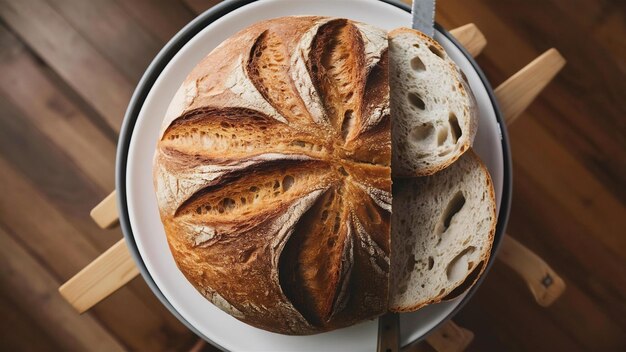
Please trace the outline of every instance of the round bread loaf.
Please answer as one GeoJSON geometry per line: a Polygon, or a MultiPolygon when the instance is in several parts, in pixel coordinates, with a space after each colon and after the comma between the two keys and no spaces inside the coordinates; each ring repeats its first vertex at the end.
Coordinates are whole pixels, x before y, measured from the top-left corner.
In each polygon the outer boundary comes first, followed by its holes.
{"type": "Polygon", "coordinates": [[[232,316],[257,327],[284,334],[310,334],[347,326],[386,313],[388,303],[391,193],[390,157],[391,153],[387,51],[387,36],[384,31],[349,20],[318,17],[288,17],[258,23],[236,34],[216,48],[194,68],[176,94],[166,114],[154,161],[154,182],[161,217],[173,256],[180,270],[202,295],[232,316]]]}

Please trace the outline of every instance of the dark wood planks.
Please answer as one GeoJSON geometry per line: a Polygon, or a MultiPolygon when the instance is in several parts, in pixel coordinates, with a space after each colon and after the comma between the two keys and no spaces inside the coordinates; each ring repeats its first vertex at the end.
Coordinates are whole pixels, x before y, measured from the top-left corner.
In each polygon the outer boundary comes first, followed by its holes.
{"type": "MultiPolygon", "coordinates": [[[[98,230],[87,216],[89,209],[112,189],[115,141],[125,108],[138,79],[161,46],[191,19],[218,2],[214,0],[31,0],[0,0],[0,161],[0,264],[0,312],[6,321],[15,319],[9,334],[0,335],[0,350],[20,350],[118,348],[141,350],[179,350],[191,347],[195,338],[164,309],[141,280],[136,280],[97,306],[86,316],[75,315],[56,293],[56,287],[118,239],[120,232],[98,230]],[[73,325],[83,321],[80,338],[67,334],[59,324],[73,325]],[[29,268],[25,280],[18,281],[14,268],[29,268]],[[109,342],[94,344],[94,335],[109,342]]],[[[550,0],[539,2],[438,0],[438,21],[450,29],[474,21],[487,37],[488,45],[478,61],[495,86],[549,47],[557,47],[569,61],[565,69],[511,129],[515,168],[514,205],[508,231],[548,261],[565,279],[569,288],[561,299],[548,309],[537,306],[521,281],[508,268],[497,264],[473,300],[454,319],[477,334],[469,350],[626,350],[626,220],[626,105],[622,97],[626,87],[624,59],[626,52],[626,7],[622,1],[550,0]]]]}
{"type": "Polygon", "coordinates": [[[61,148],[79,169],[102,190],[101,194],[114,187],[114,177],[115,141],[111,139],[89,120],[71,100],[67,98],[56,85],[40,63],[6,27],[0,25],[0,45],[5,51],[0,57],[0,91],[17,106],[21,109],[23,118],[37,125],[37,129],[61,148]]]}
{"type": "MultiPolygon", "coordinates": [[[[38,328],[44,330],[48,336],[52,336],[62,349],[69,350],[87,350],[96,349],[104,351],[118,351],[123,350],[123,346],[95,319],[89,314],[80,316],[55,292],[58,282],[49,274],[45,268],[26,252],[14,238],[15,234],[7,234],[10,230],[0,227],[0,278],[4,286],[11,288],[6,291],[12,301],[17,302],[18,307],[28,315],[37,319],[38,328]]],[[[28,341],[24,341],[24,349],[30,349],[28,341]]]]}
{"type": "Polygon", "coordinates": [[[147,30],[164,43],[168,41],[182,28],[195,17],[190,8],[185,5],[178,0],[119,0],[120,6],[127,10],[131,16],[147,30]]]}
{"type": "MultiPolygon", "coordinates": [[[[88,216],[89,207],[97,202],[112,188],[114,149],[113,142],[104,136],[78,108],[54,86],[54,82],[38,63],[7,30],[0,27],[0,41],[7,50],[0,60],[0,73],[4,78],[0,86],[0,104],[3,114],[0,124],[0,158],[5,158],[0,171],[7,190],[3,190],[2,217],[1,222],[28,241],[20,242],[42,261],[55,277],[59,278],[57,285],[70,277],[107,248],[119,238],[119,230],[112,232],[98,229],[88,216]],[[33,222],[28,214],[41,220],[33,222]]],[[[110,328],[111,333],[133,349],[155,349],[173,347],[189,343],[193,335],[185,328],[156,300],[143,282],[136,281],[108,299],[93,310],[96,317],[110,328]]]]}
{"type": "Polygon", "coordinates": [[[213,6],[221,2],[220,0],[182,0],[182,2],[186,4],[194,13],[199,14],[207,10],[213,6]]]}
{"type": "Polygon", "coordinates": [[[11,294],[6,294],[3,292],[9,288],[5,285],[0,285],[0,316],[4,317],[0,325],[0,338],[2,349],[10,351],[19,351],[24,350],[25,341],[28,341],[29,348],[35,351],[57,351],[62,348],[42,327],[38,326],[36,318],[18,307],[22,302],[21,298],[15,301],[10,298],[11,294]]]}
{"type": "MultiPolygon", "coordinates": [[[[49,294],[61,298],[55,290],[59,285],[95,258],[103,250],[94,246],[84,232],[78,231],[65,214],[60,213],[57,205],[49,201],[21,174],[16,171],[4,158],[0,158],[0,177],[3,181],[2,198],[0,202],[0,211],[3,215],[2,225],[7,229],[17,242],[21,245],[57,279],[49,294]]],[[[185,336],[190,336],[189,332],[168,313],[160,305],[141,281],[134,281],[142,285],[142,289],[130,286],[125,287],[94,308],[91,312],[106,325],[113,335],[119,337],[131,349],[156,349],[176,346],[187,341],[185,336]],[[171,338],[179,335],[178,339],[171,338]]],[[[49,174],[53,178],[59,178],[63,175],[49,174]]],[[[8,110],[6,104],[2,104],[3,112],[8,110]]]]}
{"type": "Polygon", "coordinates": [[[569,61],[566,68],[531,107],[525,115],[510,128],[515,173],[514,202],[509,231],[548,261],[566,280],[568,287],[563,297],[547,310],[536,306],[529,294],[521,295],[526,289],[507,268],[496,266],[477,295],[457,317],[461,324],[477,332],[473,348],[479,350],[509,350],[516,347],[522,350],[623,350],[626,346],[624,312],[626,308],[626,238],[622,235],[626,219],[626,169],[626,157],[624,103],[615,99],[617,91],[626,91],[622,68],[615,54],[621,50],[612,43],[618,35],[623,35],[624,13],[618,14],[616,2],[577,1],[577,7],[567,1],[523,2],[497,1],[464,2],[457,0],[443,0],[438,2],[440,21],[451,27],[470,21],[475,22],[488,39],[487,48],[477,61],[496,85],[533,57],[552,46],[557,47],[569,61]],[[612,27],[618,34],[588,36],[588,32],[607,31],[603,18],[611,18],[612,27]],[[498,323],[486,323],[497,320],[500,315],[505,317],[498,323]],[[500,305],[501,301],[511,302],[512,306],[500,305]],[[578,38],[585,38],[583,45],[578,38]]]}
{"type": "Polygon", "coordinates": [[[81,97],[89,102],[95,109],[115,130],[119,131],[125,110],[133,90],[133,84],[121,73],[88,41],[53,8],[45,0],[22,1],[1,0],[0,5],[0,16],[10,27],[23,40],[75,90],[81,97]]]}
{"type": "Polygon", "coordinates": [[[105,58],[115,66],[116,70],[124,74],[132,84],[137,82],[153,58],[161,47],[161,41],[146,30],[121,6],[114,1],[102,0],[83,1],[79,0],[47,0],[52,7],[73,27],[105,58]]]}

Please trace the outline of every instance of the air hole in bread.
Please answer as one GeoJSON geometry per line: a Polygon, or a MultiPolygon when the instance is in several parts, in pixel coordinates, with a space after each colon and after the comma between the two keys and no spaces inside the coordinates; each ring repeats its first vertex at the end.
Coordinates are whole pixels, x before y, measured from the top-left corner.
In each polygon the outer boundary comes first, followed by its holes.
{"type": "Polygon", "coordinates": [[[329,214],[328,210],[323,210],[321,214],[321,221],[324,222],[326,221],[328,217],[328,212],[329,214]]]}
{"type": "Polygon", "coordinates": [[[412,45],[416,48],[419,48],[420,46],[420,44],[418,43],[416,43],[412,45]]]}
{"type": "Polygon", "coordinates": [[[254,249],[253,248],[249,248],[241,253],[239,258],[241,263],[245,263],[249,262],[251,258],[253,253],[254,253],[254,249]]]}
{"type": "Polygon", "coordinates": [[[434,266],[434,258],[431,256],[429,256],[428,259],[428,270],[432,270],[434,266]]]}
{"type": "Polygon", "coordinates": [[[456,143],[462,135],[462,131],[459,124],[458,119],[455,113],[450,111],[448,121],[451,129],[453,141],[456,145],[456,143]]]}
{"type": "Polygon", "coordinates": [[[345,170],[346,169],[342,166],[338,168],[338,172],[339,171],[341,175],[345,176],[349,176],[349,173],[345,170]]]}
{"type": "Polygon", "coordinates": [[[291,145],[300,147],[304,147],[306,146],[306,142],[299,140],[295,140],[291,142],[291,145]]]}
{"type": "Polygon", "coordinates": [[[433,45],[429,45],[429,50],[434,54],[443,59],[445,55],[444,54],[440,49],[433,45]]]}
{"type": "Polygon", "coordinates": [[[452,219],[457,213],[461,211],[466,202],[465,197],[461,191],[458,191],[452,198],[449,202],[443,214],[443,232],[445,232],[449,227],[451,223],[452,219]]]}
{"type": "Polygon", "coordinates": [[[411,104],[421,110],[424,110],[425,108],[425,104],[421,97],[416,93],[411,92],[409,93],[408,94],[408,99],[411,104]]]}
{"type": "Polygon", "coordinates": [[[335,221],[333,229],[333,233],[338,233],[340,226],[340,217],[338,215],[335,217],[335,221]]]}
{"type": "Polygon", "coordinates": [[[473,245],[464,249],[451,260],[446,269],[446,274],[449,282],[455,282],[461,280],[467,276],[468,270],[469,257],[476,249],[473,245]]]}
{"type": "Polygon", "coordinates": [[[235,208],[236,204],[236,202],[231,198],[224,198],[221,203],[222,203],[221,206],[226,210],[231,210],[235,208]]]}
{"type": "Polygon", "coordinates": [[[252,192],[259,192],[260,189],[256,186],[252,186],[248,189],[252,192]]]}
{"type": "Polygon", "coordinates": [[[435,130],[434,126],[430,123],[423,123],[415,127],[414,126],[409,135],[410,140],[415,143],[426,142],[430,141],[433,137],[435,130]]]}
{"type": "Polygon", "coordinates": [[[380,224],[381,222],[381,218],[378,212],[373,206],[373,205],[367,202],[366,202],[364,207],[368,218],[371,223],[376,224],[380,224]]]}
{"type": "Polygon", "coordinates": [[[350,131],[353,127],[355,123],[355,120],[353,116],[353,110],[346,110],[344,114],[344,116],[341,129],[342,133],[342,136],[344,140],[346,139],[350,131]]]}
{"type": "Polygon", "coordinates": [[[411,273],[415,268],[416,260],[415,262],[415,257],[412,255],[410,255],[407,259],[406,265],[406,269],[405,267],[407,273],[411,273]]]}
{"type": "Polygon", "coordinates": [[[330,248],[333,248],[336,242],[336,237],[332,236],[333,237],[328,238],[327,242],[327,246],[330,248]]]}
{"type": "Polygon", "coordinates": [[[457,297],[463,293],[474,284],[477,280],[482,271],[483,266],[484,268],[485,261],[480,261],[459,286],[458,286],[442,299],[445,300],[449,300],[453,299],[457,297]]]}
{"type": "Polygon", "coordinates": [[[289,190],[293,185],[295,181],[294,177],[290,175],[287,175],[283,178],[282,183],[282,188],[283,192],[285,192],[289,190]]]}
{"type": "Polygon", "coordinates": [[[437,136],[437,146],[441,146],[444,145],[445,141],[447,140],[448,132],[448,127],[442,127],[438,129],[437,136]]]}
{"type": "Polygon", "coordinates": [[[351,92],[348,92],[344,98],[344,103],[348,103],[353,96],[354,92],[353,91],[349,91],[351,92]]]}
{"type": "Polygon", "coordinates": [[[410,62],[411,68],[416,71],[423,71],[426,69],[424,64],[420,57],[419,56],[415,56],[410,62]]]}

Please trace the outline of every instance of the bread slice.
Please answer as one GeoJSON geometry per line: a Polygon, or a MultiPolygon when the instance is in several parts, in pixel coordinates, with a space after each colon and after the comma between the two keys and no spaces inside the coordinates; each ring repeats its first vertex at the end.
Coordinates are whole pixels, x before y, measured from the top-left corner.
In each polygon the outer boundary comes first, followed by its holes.
{"type": "Polygon", "coordinates": [[[456,297],[474,284],[484,269],[488,261],[492,245],[496,222],[496,205],[493,187],[489,173],[477,155],[471,150],[461,157],[458,161],[439,173],[428,177],[400,179],[393,182],[392,244],[390,302],[390,310],[397,312],[414,311],[425,305],[456,297]]]}
{"type": "Polygon", "coordinates": [[[389,71],[391,92],[392,138],[393,148],[392,163],[393,175],[402,177],[430,175],[447,167],[462,155],[472,144],[477,128],[477,115],[476,102],[465,76],[436,41],[418,31],[405,28],[398,28],[389,33],[390,66],[389,71]]]}

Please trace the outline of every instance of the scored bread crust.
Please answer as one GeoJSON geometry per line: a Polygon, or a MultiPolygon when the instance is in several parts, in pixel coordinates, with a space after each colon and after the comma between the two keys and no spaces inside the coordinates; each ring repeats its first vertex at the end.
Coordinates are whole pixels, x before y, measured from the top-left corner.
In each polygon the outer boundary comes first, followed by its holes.
{"type": "Polygon", "coordinates": [[[394,233],[392,240],[393,255],[391,265],[390,312],[410,312],[431,304],[455,298],[475,284],[487,265],[491,251],[497,221],[495,193],[489,172],[478,156],[470,149],[455,163],[448,168],[434,175],[411,179],[404,179],[394,182],[394,193],[392,225],[394,233]]]}
{"type": "Polygon", "coordinates": [[[477,103],[464,73],[452,60],[439,43],[421,32],[407,28],[398,28],[389,32],[390,52],[390,84],[394,87],[391,91],[391,108],[393,117],[392,130],[393,142],[392,168],[395,177],[410,177],[431,175],[449,166],[471,147],[478,128],[478,116],[477,103]],[[409,94],[417,94],[417,108],[416,103],[407,98],[409,94]],[[427,77],[435,70],[434,81],[430,82],[427,77]],[[451,124],[452,113],[456,122],[451,124]],[[443,81],[451,81],[449,85],[444,85],[443,81]],[[456,124],[460,130],[456,132],[456,124]]]}
{"type": "Polygon", "coordinates": [[[391,193],[391,148],[386,33],[373,27],[348,20],[309,16],[281,18],[258,23],[236,34],[217,47],[194,68],[175,95],[166,113],[154,160],[154,183],[161,217],[172,254],[180,270],[199,292],[221,309],[247,323],[267,330],[289,334],[310,334],[351,325],[361,320],[373,318],[386,312],[388,299],[391,193]]]}

